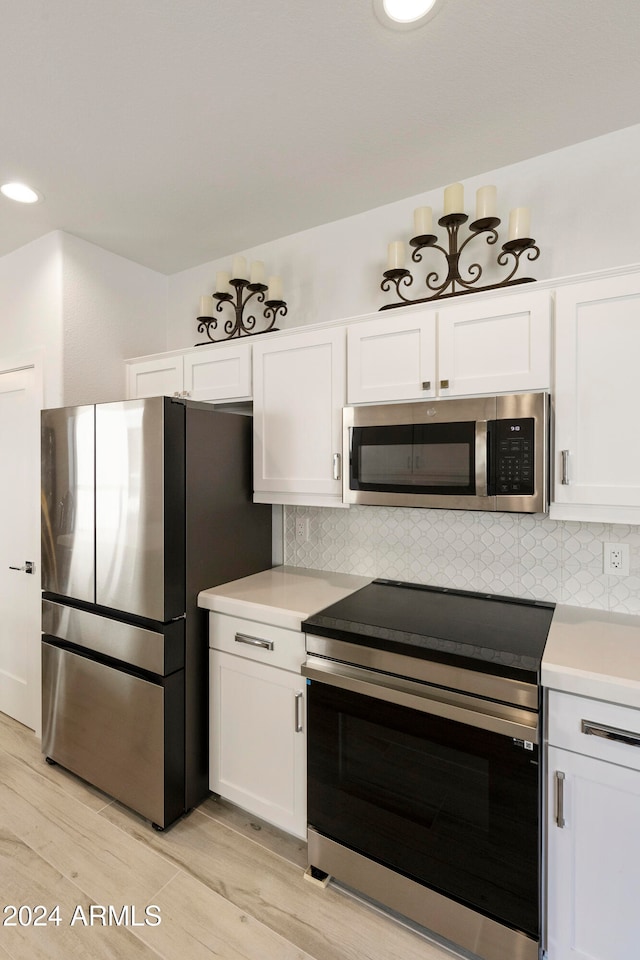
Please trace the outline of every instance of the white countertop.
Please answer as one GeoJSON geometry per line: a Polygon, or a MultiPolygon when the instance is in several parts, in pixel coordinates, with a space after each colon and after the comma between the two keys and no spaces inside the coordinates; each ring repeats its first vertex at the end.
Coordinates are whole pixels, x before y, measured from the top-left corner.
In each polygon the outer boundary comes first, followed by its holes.
{"type": "Polygon", "coordinates": [[[197,606],[210,610],[299,631],[301,622],[314,613],[334,603],[371,582],[369,578],[290,566],[278,566],[268,570],[200,592],[197,606]]]}
{"type": "Polygon", "coordinates": [[[640,708],[640,616],[629,615],[558,604],[555,610],[542,661],[541,678],[544,687],[640,708]]]}

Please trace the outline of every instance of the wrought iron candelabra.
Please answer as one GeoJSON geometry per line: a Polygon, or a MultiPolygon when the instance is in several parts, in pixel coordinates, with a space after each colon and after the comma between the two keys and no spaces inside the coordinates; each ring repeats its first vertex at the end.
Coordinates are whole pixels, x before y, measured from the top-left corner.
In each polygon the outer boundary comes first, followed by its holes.
{"type": "Polygon", "coordinates": [[[280,277],[269,277],[269,284],[264,283],[264,264],[260,261],[254,261],[248,272],[246,259],[238,254],[233,261],[233,271],[235,277],[230,279],[227,271],[219,271],[216,275],[216,292],[211,296],[201,297],[198,331],[206,333],[209,340],[195,346],[232,338],[265,333],[275,329],[274,325],[278,315],[284,317],[287,313],[287,304],[282,298],[282,281],[280,277]],[[215,313],[221,313],[225,304],[229,304],[233,312],[231,318],[225,320],[222,329],[225,335],[216,337],[212,335],[217,331],[219,320],[213,316],[213,304],[215,300],[215,313]],[[261,329],[255,329],[258,320],[254,314],[245,316],[245,308],[255,298],[254,304],[264,304],[262,320],[267,324],[261,329]]]}
{"type": "Polygon", "coordinates": [[[384,305],[381,310],[391,309],[399,306],[427,302],[468,293],[486,291],[535,281],[533,277],[515,277],[524,254],[529,261],[536,260],[541,252],[532,238],[520,237],[506,241],[497,257],[497,264],[504,268],[512,260],[510,271],[504,279],[493,283],[481,284],[482,268],[479,263],[471,263],[462,275],[460,262],[461,254],[475,238],[485,234],[487,245],[495,245],[498,240],[497,228],[502,221],[496,216],[486,216],[476,219],[469,224],[469,234],[461,243],[460,228],[470,219],[464,212],[452,212],[441,217],[438,222],[447,232],[448,248],[440,245],[436,234],[426,233],[415,236],[409,241],[412,249],[411,259],[418,264],[422,259],[422,251],[431,249],[440,251],[446,259],[447,271],[433,270],[427,274],[425,282],[430,293],[423,297],[411,298],[405,295],[405,290],[413,284],[413,276],[409,270],[399,265],[384,271],[381,289],[386,292],[394,287],[400,302],[384,305]]]}

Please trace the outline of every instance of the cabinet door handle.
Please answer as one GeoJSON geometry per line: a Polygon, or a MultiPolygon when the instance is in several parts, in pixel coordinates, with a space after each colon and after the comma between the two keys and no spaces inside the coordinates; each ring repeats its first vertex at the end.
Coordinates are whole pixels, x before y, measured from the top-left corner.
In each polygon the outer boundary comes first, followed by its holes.
{"type": "Polygon", "coordinates": [[[303,731],[303,710],[304,700],[302,692],[298,692],[295,696],[295,732],[298,733],[303,731]]]}
{"type": "Polygon", "coordinates": [[[426,391],[431,390],[431,381],[427,380],[422,382],[422,389],[426,391]]]}
{"type": "Polygon", "coordinates": [[[440,380],[440,388],[443,389],[447,389],[450,387],[450,383],[449,379],[444,379],[440,380]]]}
{"type": "Polygon", "coordinates": [[[274,645],[273,641],[254,637],[236,632],[235,637],[235,642],[241,643],[273,651],[274,645]]]}
{"type": "Polygon", "coordinates": [[[566,823],[564,815],[564,791],[565,773],[557,770],[555,774],[556,794],[556,814],[555,818],[557,826],[560,828],[564,828],[566,823]]]}
{"type": "Polygon", "coordinates": [[[583,734],[592,735],[638,747],[640,747],[640,734],[634,732],[595,723],[583,719],[581,723],[581,729],[583,734]]]}
{"type": "Polygon", "coordinates": [[[341,456],[338,452],[333,455],[333,480],[341,480],[341,456]]]}
{"type": "Polygon", "coordinates": [[[561,481],[562,485],[569,485],[570,482],[569,477],[569,459],[570,451],[567,449],[561,451],[562,457],[562,479],[561,481]]]}

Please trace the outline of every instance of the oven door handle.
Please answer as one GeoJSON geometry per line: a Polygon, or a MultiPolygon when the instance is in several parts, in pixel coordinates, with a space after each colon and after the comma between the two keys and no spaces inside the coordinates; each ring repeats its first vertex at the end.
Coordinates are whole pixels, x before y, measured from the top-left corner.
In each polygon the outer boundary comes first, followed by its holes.
{"type": "Polygon", "coordinates": [[[303,676],[321,683],[475,727],[532,744],[538,744],[538,713],[501,703],[496,703],[464,694],[387,674],[381,674],[365,669],[309,655],[301,668],[303,676]]]}

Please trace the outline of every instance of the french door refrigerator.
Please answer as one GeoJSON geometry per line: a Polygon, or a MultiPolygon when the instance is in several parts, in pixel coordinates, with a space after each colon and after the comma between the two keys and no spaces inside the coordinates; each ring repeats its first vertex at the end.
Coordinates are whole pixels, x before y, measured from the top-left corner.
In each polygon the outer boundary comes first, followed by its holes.
{"type": "Polygon", "coordinates": [[[42,584],[43,752],[48,761],[62,765],[164,829],[208,794],[208,653],[206,612],[197,607],[198,591],[271,567],[271,507],[252,503],[251,418],[179,398],[153,398],[45,410],[42,414],[42,584]]]}

